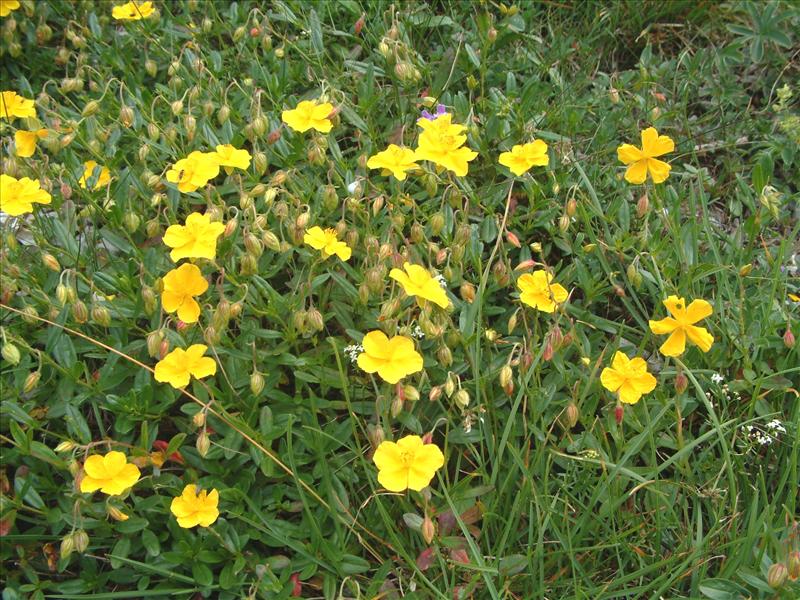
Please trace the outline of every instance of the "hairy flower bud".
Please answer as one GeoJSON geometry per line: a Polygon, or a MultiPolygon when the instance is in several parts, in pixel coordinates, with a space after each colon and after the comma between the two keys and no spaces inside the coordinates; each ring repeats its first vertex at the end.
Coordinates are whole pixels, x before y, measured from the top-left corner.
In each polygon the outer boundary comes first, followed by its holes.
{"type": "Polygon", "coordinates": [[[794,347],[795,343],[795,336],[791,330],[788,326],[783,336],[783,341],[785,346],[790,349],[794,347]]]}
{"type": "Polygon", "coordinates": [[[111,318],[109,310],[105,307],[98,304],[92,305],[91,314],[91,318],[94,323],[103,327],[108,327],[111,322],[111,318]]]}
{"type": "Polygon", "coordinates": [[[465,301],[470,304],[474,301],[476,292],[475,286],[468,282],[463,282],[460,287],[460,292],[461,298],[465,301]]]}
{"type": "Polygon", "coordinates": [[[513,371],[510,365],[506,364],[501,369],[499,373],[499,382],[501,386],[506,392],[509,396],[513,391],[514,386],[513,379],[513,371]]]}
{"type": "Polygon", "coordinates": [[[152,288],[146,286],[142,286],[141,293],[142,298],[143,302],[143,306],[146,314],[151,315],[156,309],[157,305],[157,301],[156,296],[152,288]]]}
{"type": "Polygon", "coordinates": [[[230,116],[230,107],[224,103],[220,108],[217,113],[217,120],[220,125],[224,125],[228,120],[230,116]]]}
{"type": "Polygon", "coordinates": [[[688,386],[688,379],[686,375],[682,372],[677,372],[674,382],[674,386],[677,393],[680,394],[686,390],[688,386]]]}
{"type": "Polygon", "coordinates": [[[81,112],[81,117],[88,117],[94,115],[98,111],[100,106],[99,102],[95,100],[91,100],[85,104],[81,112]]]}
{"type": "Polygon", "coordinates": [[[420,531],[424,540],[426,544],[430,545],[432,541],[435,534],[435,529],[434,524],[430,517],[426,514],[423,520],[420,531]]]}
{"type": "Polygon", "coordinates": [[[78,300],[72,304],[72,315],[76,322],[81,324],[87,322],[89,315],[87,307],[85,303],[81,300],[78,300]]]}
{"type": "Polygon", "coordinates": [[[565,415],[567,424],[570,429],[575,427],[579,419],[580,413],[578,408],[576,404],[571,401],[568,405],[566,409],[565,415]]]}
{"type": "Polygon", "coordinates": [[[468,393],[465,389],[461,388],[453,394],[453,400],[457,406],[463,410],[469,406],[470,401],[470,397],[468,393]]]}
{"type": "Polygon", "coordinates": [[[73,553],[75,549],[74,539],[72,533],[69,533],[62,538],[60,546],[60,556],[63,558],[67,558],[73,553]]]}
{"type": "Polygon", "coordinates": [[[74,548],[78,553],[82,553],[86,551],[89,545],[89,537],[85,530],[79,529],[72,534],[74,548]]]}

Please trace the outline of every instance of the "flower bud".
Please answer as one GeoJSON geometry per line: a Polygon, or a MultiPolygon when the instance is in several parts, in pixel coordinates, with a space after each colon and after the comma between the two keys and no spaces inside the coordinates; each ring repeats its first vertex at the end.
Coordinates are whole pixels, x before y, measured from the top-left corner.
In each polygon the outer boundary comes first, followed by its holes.
{"type": "Polygon", "coordinates": [[[247,252],[257,258],[260,257],[263,252],[263,246],[261,242],[256,235],[251,233],[247,233],[244,237],[244,244],[247,252]]]}
{"type": "Polygon", "coordinates": [[[77,445],[74,441],[70,440],[64,440],[57,445],[54,451],[58,453],[66,452],[70,452],[75,449],[77,445]]]}
{"type": "Polygon", "coordinates": [[[107,505],[107,514],[113,519],[117,521],[123,522],[128,520],[129,516],[117,508],[111,505],[107,505]]]}
{"type": "Polygon", "coordinates": [[[434,402],[438,400],[441,396],[443,392],[443,388],[442,384],[437,386],[433,386],[430,390],[428,394],[428,398],[430,402],[434,402]]]}
{"type": "Polygon", "coordinates": [[[467,302],[471,304],[474,300],[476,291],[474,285],[468,282],[463,282],[460,287],[460,294],[462,299],[467,302]]]}
{"type": "Polygon", "coordinates": [[[617,425],[621,425],[624,415],[624,409],[622,404],[618,403],[615,407],[614,411],[615,421],[617,425]]]}
{"type": "Polygon", "coordinates": [[[794,347],[795,343],[795,336],[791,330],[788,326],[783,336],[783,341],[785,346],[790,349],[794,347]]]}
{"type": "Polygon", "coordinates": [[[789,553],[787,560],[787,564],[788,574],[790,578],[794,581],[800,579],[800,551],[796,550],[789,553]]]}
{"type": "Polygon", "coordinates": [[[74,552],[75,548],[73,534],[70,533],[64,536],[61,541],[60,548],[60,556],[63,558],[67,558],[74,552]]]}
{"type": "Polygon", "coordinates": [[[271,231],[265,231],[262,236],[262,241],[265,246],[269,249],[275,252],[280,251],[280,242],[277,236],[271,231]]]}
{"type": "Polygon", "coordinates": [[[397,417],[402,411],[404,403],[402,398],[396,395],[391,404],[390,411],[392,417],[397,417]]]}
{"type": "Polygon", "coordinates": [[[769,567],[767,578],[768,585],[774,589],[782,588],[788,577],[788,570],[783,563],[775,563],[769,567]]]}
{"type": "Polygon", "coordinates": [[[21,359],[21,355],[19,350],[13,343],[8,342],[3,344],[2,349],[0,353],[4,359],[12,365],[15,366],[19,363],[21,359]]]}
{"type": "Polygon", "coordinates": [[[146,338],[146,345],[149,357],[155,358],[159,357],[161,342],[164,338],[164,334],[162,330],[157,330],[148,334],[146,338]]]}
{"type": "Polygon", "coordinates": [[[417,402],[420,398],[420,394],[416,387],[412,385],[408,384],[403,387],[403,392],[405,399],[412,402],[417,402]]]}
{"type": "Polygon", "coordinates": [[[41,372],[37,370],[30,373],[26,378],[23,384],[23,393],[28,394],[32,392],[37,386],[41,377],[41,372]]]}
{"type": "Polygon", "coordinates": [[[246,27],[240,26],[235,29],[232,38],[234,42],[239,42],[244,38],[247,33],[246,27]]]}
{"type": "Polygon", "coordinates": [[[96,113],[100,106],[99,102],[95,100],[91,100],[85,104],[83,109],[81,112],[81,117],[88,117],[96,113]]]}
{"type": "Polygon", "coordinates": [[[44,265],[52,271],[57,272],[61,270],[61,267],[58,260],[52,255],[48,253],[42,253],[42,261],[44,265]]]}
{"type": "Polygon", "coordinates": [[[259,396],[263,392],[265,385],[265,381],[264,377],[261,373],[255,370],[251,373],[250,380],[250,387],[251,391],[254,396],[259,396]]]}
{"type": "Polygon", "coordinates": [[[566,419],[567,424],[570,429],[575,427],[579,419],[580,414],[577,405],[571,401],[568,405],[565,413],[566,419]]]}
{"type": "Polygon", "coordinates": [[[240,267],[239,274],[245,276],[250,276],[255,275],[258,271],[258,265],[257,258],[251,254],[245,254],[242,258],[240,263],[240,267]]]}
{"type": "Polygon", "coordinates": [[[182,100],[176,100],[170,104],[173,115],[178,116],[183,112],[184,106],[182,100]]]}
{"type": "Polygon", "coordinates": [[[430,223],[431,234],[434,236],[438,236],[444,228],[445,222],[445,218],[443,213],[438,212],[431,216],[430,223]]]}
{"type": "Polygon", "coordinates": [[[570,223],[570,217],[564,213],[559,219],[558,226],[561,232],[565,233],[569,229],[570,223]]]}
{"type": "Polygon", "coordinates": [[[86,551],[89,545],[89,537],[85,530],[81,529],[76,531],[72,535],[74,548],[78,553],[82,553],[86,551]]]}
{"type": "Polygon", "coordinates": [[[210,448],[210,440],[206,430],[204,429],[199,432],[197,437],[196,444],[196,448],[199,454],[204,459],[210,448]]]}
{"type": "Polygon", "coordinates": [[[127,211],[123,217],[123,224],[126,230],[130,233],[134,233],[138,229],[141,222],[141,217],[137,214],[132,211],[127,211]]]}
{"type": "Polygon", "coordinates": [[[435,534],[435,529],[434,524],[430,517],[426,514],[421,526],[421,533],[424,540],[426,544],[430,545],[432,541],[435,534]]]}
{"type": "Polygon", "coordinates": [[[616,88],[612,87],[609,90],[609,96],[612,103],[615,104],[619,103],[620,99],[619,91],[616,88]]]}
{"type": "Polygon", "coordinates": [[[647,193],[645,193],[638,199],[637,204],[637,217],[642,218],[646,215],[649,210],[649,199],[647,193]]]}
{"type": "Polygon", "coordinates": [[[674,383],[675,390],[679,394],[683,393],[688,387],[688,379],[686,375],[682,372],[678,372],[675,378],[674,383]]]}
{"type": "Polygon", "coordinates": [[[317,309],[313,307],[307,311],[306,318],[306,322],[309,328],[313,331],[322,331],[324,328],[324,320],[321,312],[317,309]]]}
{"type": "Polygon", "coordinates": [[[267,124],[266,119],[262,116],[258,116],[252,120],[251,124],[253,128],[254,133],[259,137],[263,136],[266,132],[267,124]]]}
{"type": "Polygon", "coordinates": [[[565,210],[566,215],[570,217],[574,216],[576,212],[577,206],[577,202],[574,197],[569,199],[566,205],[565,210]]]}
{"type": "Polygon", "coordinates": [[[389,59],[391,56],[391,50],[389,46],[385,41],[381,41],[378,46],[378,50],[385,59],[389,59]]]}
{"type": "Polygon", "coordinates": [[[156,309],[157,304],[156,297],[153,289],[146,285],[142,287],[141,294],[143,302],[143,306],[146,314],[151,315],[156,309]]]}
{"type": "Polygon", "coordinates": [[[236,231],[238,224],[237,218],[229,219],[225,225],[225,228],[223,232],[223,237],[226,238],[230,237],[236,231]]]}
{"type": "Polygon", "coordinates": [[[158,68],[156,62],[151,59],[147,59],[144,64],[145,70],[150,77],[154,77],[157,73],[158,68]]]}
{"type": "Polygon", "coordinates": [[[383,442],[385,438],[385,434],[382,428],[369,423],[367,426],[367,433],[370,444],[372,448],[376,448],[383,442]]]}
{"type": "Polygon", "coordinates": [[[504,390],[509,396],[513,393],[514,386],[513,377],[513,371],[511,367],[507,364],[501,368],[499,375],[499,382],[501,386],[504,390]]]}

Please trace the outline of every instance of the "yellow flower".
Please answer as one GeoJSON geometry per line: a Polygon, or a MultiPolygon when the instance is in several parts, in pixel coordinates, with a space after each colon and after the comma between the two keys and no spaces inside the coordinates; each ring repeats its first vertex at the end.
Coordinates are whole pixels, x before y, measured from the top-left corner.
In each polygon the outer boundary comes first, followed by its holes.
{"type": "Polygon", "coordinates": [[[406,172],[416,170],[420,167],[415,163],[415,152],[411,149],[398,146],[394,144],[390,144],[387,149],[372,156],[368,159],[367,166],[371,169],[382,169],[382,175],[392,175],[397,179],[401,181],[406,180],[406,172]]]}
{"type": "Polygon", "coordinates": [[[311,101],[301,101],[295,109],[282,111],[282,121],[287,124],[290,128],[301,133],[313,129],[323,133],[328,133],[332,128],[332,121],[328,118],[333,110],[333,105],[329,103],[320,103],[316,100],[311,101]]]}
{"type": "Polygon", "coordinates": [[[46,137],[49,134],[47,129],[42,128],[34,131],[27,131],[19,130],[15,132],[15,140],[16,156],[26,158],[32,156],[34,153],[39,139],[46,137]]]}
{"type": "Polygon", "coordinates": [[[222,223],[211,222],[209,215],[194,212],[187,216],[184,226],[178,225],[172,225],[168,227],[163,237],[164,244],[174,249],[170,252],[171,259],[176,262],[183,258],[205,258],[211,260],[215,259],[217,238],[222,234],[225,228],[222,223]]]}
{"type": "Polygon", "coordinates": [[[141,474],[137,466],[128,462],[124,453],[117,451],[110,451],[105,456],[93,455],[87,458],[84,464],[84,476],[80,483],[80,491],[88,494],[97,490],[109,495],[119,495],[132,486],[139,480],[141,474]]]}
{"type": "Polygon", "coordinates": [[[207,527],[216,521],[219,515],[218,505],[219,495],[217,490],[213,489],[208,493],[204,490],[199,490],[195,484],[185,485],[182,495],[173,499],[170,507],[172,514],[176,516],[179,526],[183,528],[190,528],[196,526],[207,527]]]}
{"type": "Polygon", "coordinates": [[[415,351],[413,339],[400,335],[389,338],[382,332],[377,330],[367,333],[364,337],[362,343],[364,350],[357,358],[357,365],[369,374],[377,372],[380,377],[390,384],[394,384],[404,377],[422,370],[423,366],[423,357],[415,351]]]}
{"type": "Polygon", "coordinates": [[[206,153],[198,151],[194,151],[186,158],[178,160],[166,174],[167,181],[177,184],[179,191],[186,193],[195,191],[199,188],[205,186],[208,182],[219,174],[220,165],[217,153],[206,153]]]}
{"type": "Polygon", "coordinates": [[[604,368],[600,377],[602,385],[611,392],[618,392],[620,401],[629,404],[634,404],[639,401],[642,395],[651,392],[656,386],[657,380],[647,370],[647,364],[640,356],[629,360],[625,354],[619,351],[614,354],[611,367],[604,368]]]}
{"type": "Polygon", "coordinates": [[[713,314],[713,308],[707,301],[699,299],[693,301],[686,307],[684,298],[670,295],[663,303],[672,316],[656,321],[649,321],[649,327],[654,334],[671,334],[660,348],[662,355],[676,357],[685,352],[686,337],[704,352],[709,352],[715,338],[705,328],[696,326],[694,324],[713,314]]]}
{"type": "Polygon", "coordinates": [[[18,216],[33,211],[32,203],[51,204],[51,195],[40,187],[39,181],[24,177],[18,180],[6,174],[0,174],[0,211],[4,212],[11,216],[18,216]]]}
{"type": "Polygon", "coordinates": [[[234,168],[245,170],[249,168],[251,160],[251,154],[245,149],[237,149],[229,144],[224,145],[217,145],[216,150],[217,160],[220,166],[225,168],[226,173],[231,174],[234,168]]]}
{"type": "Polygon", "coordinates": [[[185,263],[166,274],[163,279],[162,305],[165,311],[169,313],[176,312],[180,320],[186,323],[193,323],[198,320],[200,313],[200,306],[193,297],[204,293],[208,288],[208,283],[197,266],[189,263],[185,263]]]}
{"type": "Polygon", "coordinates": [[[0,0],[0,17],[4,17],[20,7],[20,3],[19,0],[0,0]]]}
{"type": "Polygon", "coordinates": [[[395,268],[390,271],[389,277],[399,283],[403,288],[406,294],[410,296],[415,296],[419,299],[428,300],[443,308],[449,307],[449,301],[446,292],[442,287],[437,279],[431,276],[427,269],[421,266],[412,264],[405,262],[403,268],[405,271],[395,268]]]}
{"type": "Polygon", "coordinates": [[[208,346],[201,344],[194,344],[185,350],[177,348],[168,354],[156,364],[154,376],[157,382],[168,383],[175,388],[182,388],[189,384],[191,376],[199,379],[216,374],[216,363],[212,358],[203,356],[208,346]]]}
{"type": "Polygon", "coordinates": [[[640,149],[630,144],[622,144],[617,150],[619,160],[629,166],[625,174],[625,179],[631,184],[641,184],[645,182],[649,172],[654,183],[661,183],[667,179],[672,166],[655,158],[664,154],[674,151],[674,141],[666,135],[659,135],[655,128],[651,127],[641,131],[642,148],[640,149]]]}
{"type": "Polygon", "coordinates": [[[137,0],[133,0],[123,5],[113,6],[112,15],[114,19],[121,20],[138,20],[148,17],[153,14],[155,10],[151,1],[147,1],[140,4],[137,0]]]}
{"type": "Polygon", "coordinates": [[[514,175],[519,176],[526,172],[533,166],[547,166],[549,163],[549,157],[547,153],[548,148],[546,143],[541,140],[535,140],[532,142],[521,145],[514,145],[511,151],[501,153],[499,157],[499,164],[508,167],[514,175]]]}
{"type": "Polygon", "coordinates": [[[466,141],[466,136],[462,133],[467,129],[463,126],[450,123],[452,116],[447,113],[435,119],[431,120],[424,118],[418,120],[418,124],[423,130],[419,137],[418,144],[415,154],[416,160],[427,160],[453,172],[458,176],[465,176],[468,171],[468,162],[476,158],[478,153],[463,145],[466,141]]]}
{"type": "Polygon", "coordinates": [[[397,443],[383,440],[374,453],[373,460],[378,469],[378,481],[386,489],[393,492],[400,492],[408,489],[416,491],[420,491],[429,485],[434,476],[436,471],[444,465],[444,456],[441,450],[434,444],[424,444],[421,437],[414,435],[409,435],[398,440],[397,443]]]}
{"type": "Polygon", "coordinates": [[[788,293],[788,297],[795,302],[800,302],[800,295],[797,295],[792,293],[788,293]]]}
{"type": "Polygon", "coordinates": [[[326,259],[330,256],[336,254],[343,262],[349,260],[352,252],[345,242],[337,240],[337,235],[334,229],[328,228],[324,230],[318,226],[314,226],[306,231],[304,238],[304,243],[309,245],[313,248],[321,251],[323,258],[326,259]]]}
{"type": "Polygon", "coordinates": [[[525,274],[519,277],[517,284],[520,291],[520,300],[525,304],[544,312],[553,313],[557,305],[566,301],[568,297],[568,292],[564,287],[557,283],[552,283],[553,276],[544,270],[537,270],[530,274],[525,274]]]}
{"type": "Polygon", "coordinates": [[[24,118],[36,116],[34,101],[25,98],[12,91],[3,91],[0,95],[0,119],[5,119],[12,122],[15,117],[24,118]]]}
{"type": "Polygon", "coordinates": [[[104,166],[99,166],[97,162],[93,160],[89,160],[84,163],[84,171],[82,176],[79,181],[80,188],[86,189],[88,184],[91,180],[95,173],[95,168],[99,169],[99,173],[92,189],[95,190],[99,189],[107,185],[111,179],[110,170],[104,166]]]}

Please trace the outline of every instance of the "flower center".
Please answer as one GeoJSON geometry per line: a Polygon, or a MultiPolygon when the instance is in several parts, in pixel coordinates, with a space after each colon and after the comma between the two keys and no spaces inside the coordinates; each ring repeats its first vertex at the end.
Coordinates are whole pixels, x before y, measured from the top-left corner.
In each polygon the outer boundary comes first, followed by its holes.
{"type": "Polygon", "coordinates": [[[409,466],[412,461],[414,457],[414,452],[407,450],[401,450],[400,455],[400,459],[401,463],[405,466],[409,466]]]}

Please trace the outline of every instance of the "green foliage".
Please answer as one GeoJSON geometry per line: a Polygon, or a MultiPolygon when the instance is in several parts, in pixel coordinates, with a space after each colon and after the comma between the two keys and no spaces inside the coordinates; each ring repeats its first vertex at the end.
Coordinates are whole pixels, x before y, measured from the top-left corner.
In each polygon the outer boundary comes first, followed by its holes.
{"type": "Polygon", "coordinates": [[[14,156],[13,136],[24,121],[2,122],[3,173],[42,180],[54,199],[27,218],[2,218],[2,325],[0,521],[4,598],[290,597],[298,586],[303,597],[532,598],[795,598],[797,581],[775,591],[766,583],[769,567],[800,548],[798,524],[800,350],[784,340],[800,332],[800,295],[796,48],[800,12],[794,3],[525,3],[512,7],[480,2],[156,1],[156,17],[115,23],[109,1],[25,1],[2,20],[2,87],[36,99],[39,122],[51,131],[30,159],[14,156]],[[198,325],[183,327],[159,308],[160,277],[175,266],[160,236],[192,211],[212,212],[229,225],[213,260],[200,264],[210,280],[198,325]],[[402,184],[365,168],[365,159],[393,143],[415,146],[420,111],[443,102],[479,154],[464,179],[426,168],[402,184]],[[370,457],[378,441],[430,432],[447,459],[427,493],[382,492],[370,457]],[[362,372],[344,350],[372,329],[410,334],[419,326],[425,367],[402,391],[362,372]],[[693,346],[677,361],[662,356],[647,321],[667,316],[661,302],[670,294],[711,301],[715,313],[704,321],[716,340],[706,355],[693,346]],[[265,161],[184,195],[163,174],[180,158],[227,142],[265,161]],[[676,141],[670,178],[662,185],[628,185],[615,149],[652,125],[676,141]],[[86,455],[120,448],[141,465],[142,478],[124,498],[79,493],[74,480],[86,455]],[[599,384],[600,373],[617,349],[646,358],[660,384],[615,422],[615,398],[599,384]],[[180,391],[154,381],[151,371],[163,349],[207,343],[218,373],[180,391]],[[429,266],[446,278],[453,310],[420,309],[387,276],[405,260],[429,266]],[[526,260],[548,265],[572,297],[551,316],[520,305],[515,280],[526,260]],[[220,519],[208,528],[181,529],[169,505],[189,482],[220,491],[220,519]],[[331,134],[297,133],[281,126],[281,111],[323,95],[338,109],[331,134]],[[550,165],[513,180],[497,155],[535,137],[549,143],[550,165]],[[350,261],[326,260],[302,242],[306,226],[337,227],[354,252],[350,261]],[[97,190],[78,185],[88,159],[110,168],[113,181],[97,190]],[[426,514],[436,526],[431,544],[421,535],[426,514]],[[445,391],[450,384],[467,395],[466,408],[445,391]],[[685,392],[673,388],[680,372],[689,378],[685,392]],[[499,382],[504,367],[511,367],[511,386],[499,382]]]}

